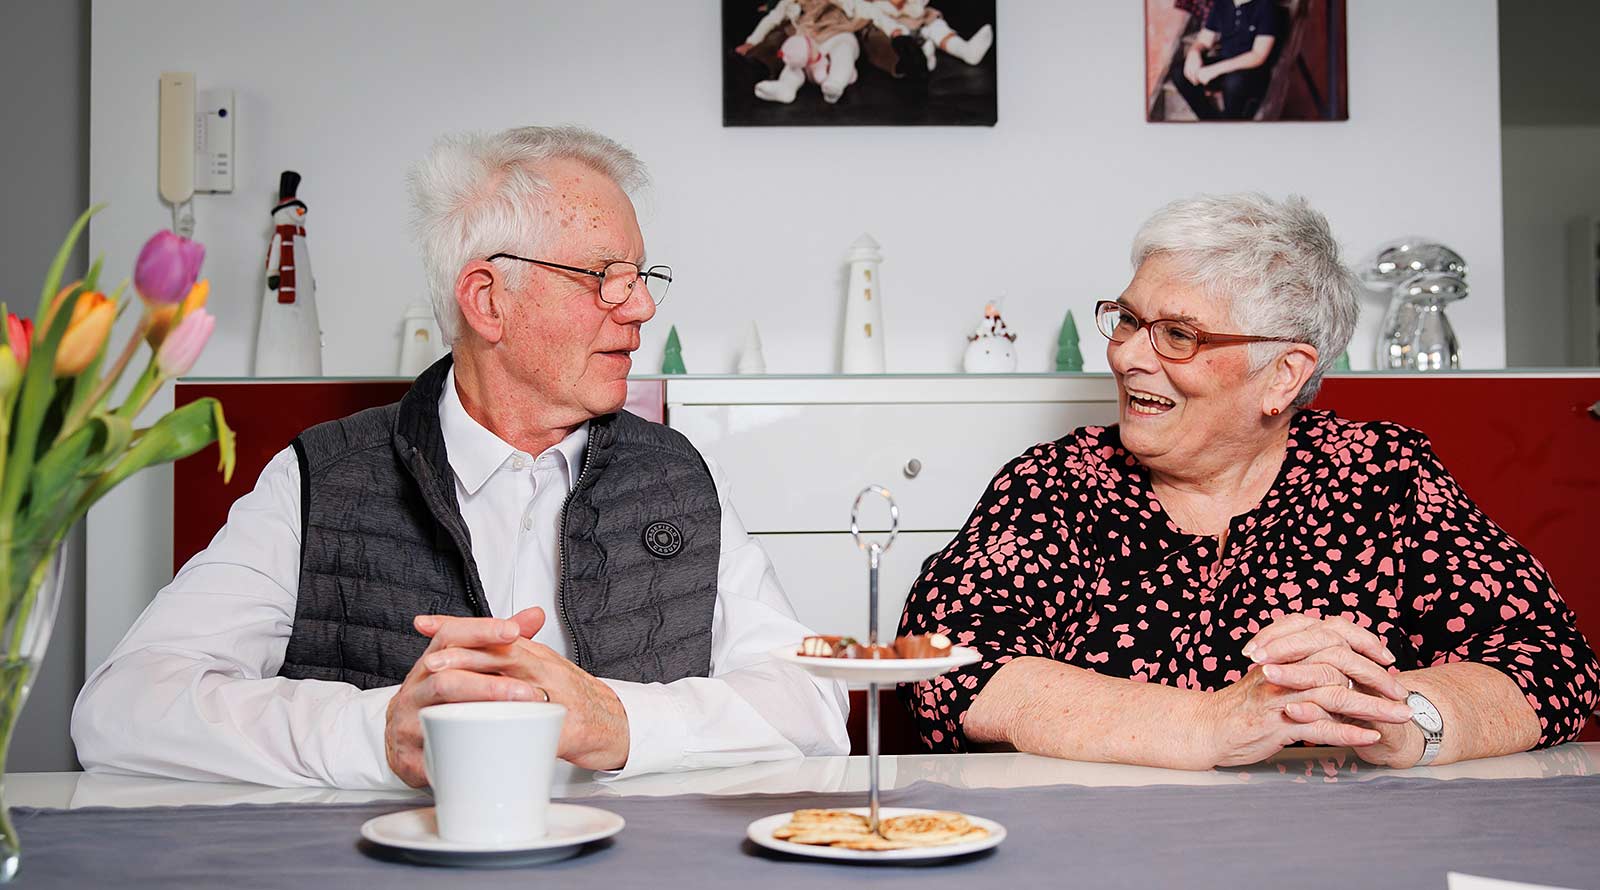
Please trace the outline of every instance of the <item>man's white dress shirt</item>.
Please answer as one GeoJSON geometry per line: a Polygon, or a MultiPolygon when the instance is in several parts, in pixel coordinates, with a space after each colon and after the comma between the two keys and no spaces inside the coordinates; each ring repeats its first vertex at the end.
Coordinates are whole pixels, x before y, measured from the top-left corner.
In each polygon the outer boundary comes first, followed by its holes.
{"type": "MultiPolygon", "coordinates": [[[[87,681],[74,708],[71,733],[85,768],[203,780],[238,780],[281,786],[315,784],[354,788],[401,785],[387,763],[383,741],[387,706],[398,686],[361,691],[345,683],[277,678],[294,620],[300,564],[300,473],[292,447],[275,455],[252,490],[233,504],[225,527],[156,597],[109,658],[87,681]]],[[[760,544],[748,534],[729,500],[721,469],[708,460],[721,505],[721,551],[713,623],[710,677],[648,684],[609,680],[629,716],[630,754],[624,769],[601,778],[739,764],[797,756],[847,753],[845,688],[770,659],[769,650],[806,636],[760,544]]],[[[440,421],[459,502],[491,610],[500,619],[537,604],[547,610],[547,626],[534,638],[565,656],[569,647],[556,604],[561,509],[581,466],[589,428],[585,425],[536,457],[521,452],[472,419],[460,402],[451,371],[439,402],[440,421]]]]}

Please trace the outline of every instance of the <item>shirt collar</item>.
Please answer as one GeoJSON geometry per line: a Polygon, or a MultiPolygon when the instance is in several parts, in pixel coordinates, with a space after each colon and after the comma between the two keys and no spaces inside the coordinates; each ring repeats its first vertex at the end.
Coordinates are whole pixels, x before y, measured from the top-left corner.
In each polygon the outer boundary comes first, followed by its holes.
{"type": "MultiPolygon", "coordinates": [[[[467,412],[460,400],[452,367],[445,380],[438,407],[441,431],[452,471],[468,495],[475,494],[499,468],[517,452],[516,448],[482,425],[467,412]]],[[[580,472],[588,437],[588,423],[584,423],[551,448],[561,456],[567,471],[569,485],[576,480],[580,472]]]]}

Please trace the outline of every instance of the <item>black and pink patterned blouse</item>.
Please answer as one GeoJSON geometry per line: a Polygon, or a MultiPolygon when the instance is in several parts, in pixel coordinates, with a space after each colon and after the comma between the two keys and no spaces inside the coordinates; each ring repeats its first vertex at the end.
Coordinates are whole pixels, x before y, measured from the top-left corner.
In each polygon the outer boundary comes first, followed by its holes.
{"type": "Polygon", "coordinates": [[[1479,510],[1444,469],[1423,434],[1394,424],[1349,422],[1322,411],[1301,411],[1292,419],[1286,458],[1269,493],[1253,511],[1234,518],[1219,556],[1216,538],[1183,533],[1153,496],[1148,473],[1121,445],[1117,428],[1082,428],[1060,440],[1036,446],[1000,471],[953,542],[929,560],[909,594],[900,634],[942,632],[985,655],[971,668],[900,688],[925,744],[937,752],[966,749],[961,719],[986,681],[1012,657],[1043,656],[1106,675],[1214,691],[1240,678],[1250,665],[1240,648],[1281,614],[1342,615],[1384,639],[1403,671],[1460,660],[1502,669],[1522,689],[1541,721],[1541,747],[1570,740],[1597,706],[1597,660],[1540,563],[1479,510]]]}

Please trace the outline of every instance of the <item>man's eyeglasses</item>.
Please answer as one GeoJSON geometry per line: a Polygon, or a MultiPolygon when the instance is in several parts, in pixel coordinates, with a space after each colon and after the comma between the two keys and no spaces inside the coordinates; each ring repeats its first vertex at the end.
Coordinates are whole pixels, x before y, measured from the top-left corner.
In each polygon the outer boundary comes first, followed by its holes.
{"type": "Polygon", "coordinates": [[[597,271],[504,253],[496,253],[487,260],[510,259],[577,274],[595,277],[600,280],[600,294],[602,301],[610,305],[619,305],[627,301],[640,283],[644,284],[646,294],[657,306],[664,301],[672,280],[672,269],[665,265],[655,265],[642,269],[635,263],[624,261],[608,262],[601,270],[597,271]]]}
{"type": "Polygon", "coordinates": [[[1200,349],[1211,346],[1253,342],[1305,342],[1291,338],[1273,337],[1208,332],[1186,322],[1170,319],[1143,320],[1125,306],[1115,301],[1104,300],[1096,303],[1096,326],[1103,335],[1114,342],[1123,343],[1136,335],[1141,328],[1148,328],[1150,340],[1155,351],[1161,358],[1176,362],[1186,362],[1193,359],[1200,349]]]}

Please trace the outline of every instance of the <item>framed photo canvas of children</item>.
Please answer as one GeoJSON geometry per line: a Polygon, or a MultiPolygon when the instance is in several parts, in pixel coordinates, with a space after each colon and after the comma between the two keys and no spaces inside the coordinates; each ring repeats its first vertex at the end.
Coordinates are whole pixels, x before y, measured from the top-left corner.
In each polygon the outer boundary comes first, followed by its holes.
{"type": "Polygon", "coordinates": [[[1146,118],[1152,122],[1235,121],[1348,121],[1345,0],[1145,0],[1146,118]]]}
{"type": "Polygon", "coordinates": [[[723,0],[724,126],[974,125],[991,127],[997,122],[995,0],[723,0]]]}

